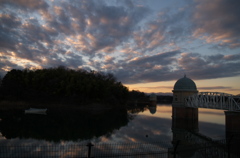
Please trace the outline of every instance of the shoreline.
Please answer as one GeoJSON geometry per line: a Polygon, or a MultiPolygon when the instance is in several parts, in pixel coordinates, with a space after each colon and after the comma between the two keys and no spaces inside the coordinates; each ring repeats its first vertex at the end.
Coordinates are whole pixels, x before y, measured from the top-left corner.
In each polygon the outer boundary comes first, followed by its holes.
{"type": "Polygon", "coordinates": [[[16,111],[20,111],[24,112],[24,110],[26,110],[30,108],[36,108],[43,109],[47,108],[47,112],[58,111],[81,111],[93,114],[97,114],[107,112],[105,111],[116,109],[127,109],[127,107],[125,106],[121,106],[117,105],[111,106],[106,104],[98,103],[91,103],[83,105],[72,104],[68,104],[52,103],[48,104],[44,103],[43,104],[39,103],[33,103],[21,101],[0,101],[0,110],[1,112],[16,111]]]}
{"type": "MultiPolygon", "coordinates": [[[[150,106],[149,102],[143,101],[145,102],[138,102],[137,106],[135,103],[136,102],[128,101],[126,104],[122,105],[117,104],[115,105],[100,103],[77,104],[51,103],[38,103],[34,102],[18,101],[11,101],[3,100],[1,101],[0,102],[0,111],[4,112],[5,111],[12,111],[16,110],[17,111],[22,111],[26,110],[30,108],[48,109],[48,111],[55,111],[55,110],[59,111],[79,110],[92,113],[99,113],[107,111],[113,109],[124,109],[129,110],[135,108],[140,108],[150,106]]],[[[160,102],[155,103],[157,104],[162,103],[160,102]]],[[[162,102],[164,103],[169,103],[167,102],[162,102]]]]}

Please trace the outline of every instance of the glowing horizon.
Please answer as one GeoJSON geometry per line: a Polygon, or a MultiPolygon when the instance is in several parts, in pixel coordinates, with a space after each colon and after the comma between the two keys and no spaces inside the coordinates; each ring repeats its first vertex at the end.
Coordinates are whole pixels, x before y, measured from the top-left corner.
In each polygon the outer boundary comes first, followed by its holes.
{"type": "MultiPolygon", "coordinates": [[[[195,83],[199,92],[221,92],[236,95],[240,94],[240,87],[237,83],[240,79],[240,77],[236,78],[234,77],[230,77],[228,78],[217,79],[201,80],[193,80],[195,83]]],[[[173,87],[177,80],[176,81],[172,81],[156,82],[145,83],[135,84],[124,84],[125,86],[129,88],[129,90],[138,90],[142,92],[149,93],[161,93],[172,94],[173,87]]]]}

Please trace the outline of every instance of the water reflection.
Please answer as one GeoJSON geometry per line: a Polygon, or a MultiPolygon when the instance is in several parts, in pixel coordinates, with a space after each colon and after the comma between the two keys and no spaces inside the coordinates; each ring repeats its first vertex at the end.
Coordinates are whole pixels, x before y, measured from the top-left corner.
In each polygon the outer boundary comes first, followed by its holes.
{"type": "Polygon", "coordinates": [[[155,114],[157,110],[157,106],[156,105],[152,105],[148,107],[149,110],[151,114],[155,114]]]}
{"type": "Polygon", "coordinates": [[[134,107],[133,109],[125,110],[121,109],[115,110],[107,110],[102,114],[98,113],[92,114],[80,110],[68,111],[54,111],[49,110],[48,115],[24,115],[22,111],[14,112],[0,113],[0,131],[3,137],[8,138],[5,140],[0,140],[0,145],[3,144],[25,146],[23,145],[33,144],[37,146],[42,145],[48,145],[52,146],[54,144],[60,148],[69,146],[80,143],[87,144],[90,140],[93,144],[116,143],[140,143],[167,142],[171,145],[172,142],[175,142],[180,139],[186,140],[186,144],[191,144],[191,141],[185,138],[192,138],[188,131],[190,127],[202,134],[212,138],[223,139],[225,138],[225,134],[224,115],[223,111],[203,110],[199,109],[199,117],[198,124],[193,122],[192,126],[186,126],[186,122],[183,120],[177,120],[177,124],[178,129],[172,129],[172,106],[170,105],[161,105],[142,107],[134,107]]]}
{"type": "Polygon", "coordinates": [[[50,110],[47,115],[24,114],[22,111],[14,112],[1,113],[1,117],[2,121],[0,123],[0,130],[3,136],[8,139],[18,138],[23,139],[32,138],[42,140],[53,141],[57,142],[61,140],[70,141],[74,141],[90,139],[94,137],[99,137],[103,135],[110,135],[113,131],[118,129],[123,126],[126,126],[129,121],[127,110],[123,109],[112,110],[107,110],[103,112],[95,114],[89,113],[85,111],[79,110],[65,110],[64,111],[56,110],[50,110]]]}
{"type": "Polygon", "coordinates": [[[206,121],[206,118],[211,119],[210,115],[219,119],[213,119],[208,122],[201,122],[202,125],[208,126],[212,133],[219,134],[219,128],[223,128],[222,122],[222,118],[226,117],[226,122],[225,129],[226,135],[221,138],[224,140],[218,141],[214,141],[213,137],[209,137],[200,131],[199,132],[198,109],[185,107],[172,107],[172,129],[173,137],[172,141],[173,147],[168,149],[171,153],[175,153],[178,157],[189,158],[195,157],[200,155],[203,157],[209,156],[212,157],[218,157],[234,155],[233,157],[240,157],[239,147],[237,147],[240,142],[239,136],[240,134],[240,128],[232,126],[232,122],[236,120],[233,118],[239,118],[239,113],[230,111],[226,112],[229,114],[228,118],[219,112],[215,111],[203,110],[202,115],[207,117],[202,120],[206,121]],[[231,140],[228,133],[230,133],[232,137],[234,136],[234,139],[231,140]],[[222,115],[221,120],[220,116],[222,115]],[[178,150],[178,152],[174,151],[178,150]]]}
{"type": "MultiPolygon", "coordinates": [[[[27,139],[31,138],[40,140],[55,141],[78,141],[89,140],[97,142],[108,142],[112,143],[121,142],[143,142],[160,141],[162,140],[171,142],[172,134],[171,128],[172,122],[172,105],[158,105],[156,106],[140,107],[136,107],[127,111],[122,109],[116,110],[109,110],[102,114],[98,113],[93,115],[89,113],[78,110],[71,111],[71,110],[58,111],[50,110],[47,115],[24,115],[22,111],[14,111],[5,113],[1,112],[0,115],[1,120],[0,123],[0,131],[3,137],[5,137],[10,140],[14,138],[27,139]]],[[[209,137],[220,139],[225,137],[225,126],[224,113],[220,110],[216,111],[199,109],[199,132],[209,137]]],[[[186,124],[183,120],[183,125],[186,124]]]]}

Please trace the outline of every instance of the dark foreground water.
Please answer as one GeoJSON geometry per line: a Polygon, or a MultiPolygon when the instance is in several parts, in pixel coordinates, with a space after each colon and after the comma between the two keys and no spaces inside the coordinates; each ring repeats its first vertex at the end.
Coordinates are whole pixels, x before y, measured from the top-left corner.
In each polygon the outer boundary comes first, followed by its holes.
{"type": "MultiPolygon", "coordinates": [[[[137,108],[128,112],[122,109],[114,110],[109,110],[103,113],[94,113],[93,115],[89,113],[78,111],[49,111],[47,115],[40,115],[26,114],[19,112],[8,113],[8,114],[1,113],[0,118],[0,146],[7,146],[10,148],[14,146],[21,146],[19,147],[28,146],[28,151],[37,150],[37,147],[42,146],[55,146],[54,150],[66,150],[66,146],[83,144],[85,147],[88,142],[95,144],[116,144],[138,143],[142,144],[147,143],[162,142],[167,146],[171,146],[173,138],[173,133],[171,128],[172,124],[172,109],[171,105],[158,104],[156,107],[142,108],[137,108]]],[[[199,124],[198,122],[199,133],[214,140],[225,139],[225,119],[224,112],[221,110],[199,109],[199,124]]],[[[122,147],[116,147],[120,150],[122,147]]],[[[14,149],[13,152],[17,152],[14,149]]]]}

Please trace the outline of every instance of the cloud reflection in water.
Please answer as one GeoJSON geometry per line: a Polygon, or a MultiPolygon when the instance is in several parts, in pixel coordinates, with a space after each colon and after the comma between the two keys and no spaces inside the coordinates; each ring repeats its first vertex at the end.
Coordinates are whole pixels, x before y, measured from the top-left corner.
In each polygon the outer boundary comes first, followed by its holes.
{"type": "MultiPolygon", "coordinates": [[[[41,147],[42,146],[56,147],[54,149],[60,152],[70,150],[71,146],[78,145],[79,143],[83,145],[84,150],[86,149],[86,145],[90,140],[94,145],[101,144],[110,144],[138,143],[152,143],[157,141],[162,142],[167,142],[170,146],[172,138],[172,133],[171,128],[172,122],[171,117],[172,113],[172,109],[171,105],[157,105],[156,113],[152,114],[148,109],[144,111],[137,114],[130,114],[133,119],[128,122],[126,126],[123,126],[118,129],[113,130],[113,132],[103,136],[95,137],[91,139],[83,140],[75,142],[69,140],[67,141],[54,142],[43,140],[38,140],[30,138],[28,139],[21,139],[17,138],[0,140],[0,145],[15,146],[24,146],[31,145],[32,149],[30,150],[42,150],[41,147]]],[[[224,114],[222,111],[217,111],[205,109],[199,109],[199,132],[209,137],[216,138],[224,138],[225,135],[224,114]]],[[[80,151],[76,149],[75,153],[68,151],[63,154],[76,154],[80,151]]],[[[121,151],[121,145],[116,147],[121,151]]]]}

